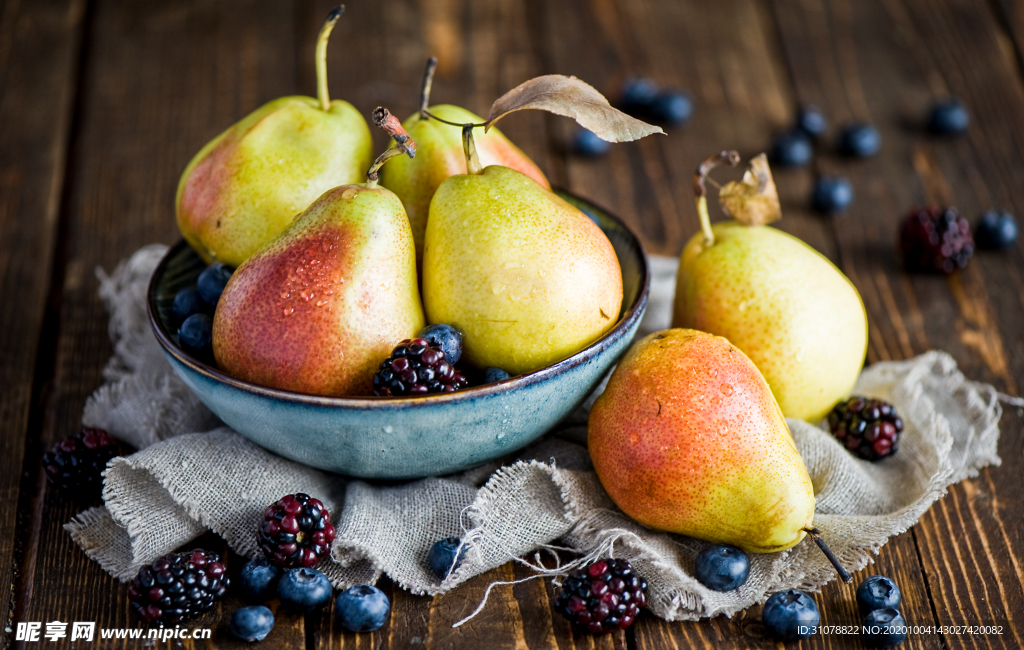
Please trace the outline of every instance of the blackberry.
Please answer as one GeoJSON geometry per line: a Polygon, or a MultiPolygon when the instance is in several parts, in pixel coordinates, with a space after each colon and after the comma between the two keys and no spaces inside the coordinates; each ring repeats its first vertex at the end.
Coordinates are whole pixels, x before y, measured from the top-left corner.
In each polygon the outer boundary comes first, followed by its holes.
{"type": "Polygon", "coordinates": [[[128,587],[128,592],[131,608],[143,621],[150,623],[171,624],[207,611],[227,592],[230,582],[225,566],[217,554],[198,549],[177,554],[168,554],[141,568],[128,587]]]}
{"type": "Polygon", "coordinates": [[[109,460],[117,456],[119,452],[117,443],[105,430],[92,428],[83,428],[79,434],[65,439],[43,455],[43,463],[48,482],[63,490],[81,492],[92,496],[98,493],[102,485],[102,474],[109,460]]]}
{"type": "Polygon", "coordinates": [[[855,396],[836,405],[827,417],[832,434],[852,453],[862,459],[874,461],[893,454],[898,450],[900,437],[904,427],[903,422],[892,405],[881,400],[855,396]]]}
{"type": "Polygon", "coordinates": [[[955,269],[965,267],[974,252],[974,242],[968,221],[954,208],[942,208],[933,206],[928,208],[914,208],[907,215],[901,224],[900,243],[906,269],[910,271],[938,273],[952,273],[955,269]]]}
{"type": "Polygon", "coordinates": [[[647,581],[633,572],[629,562],[619,559],[601,559],[587,566],[577,569],[565,580],[555,602],[555,609],[578,630],[595,634],[628,628],[634,621],[640,608],[645,605],[647,581]]]}
{"type": "Polygon", "coordinates": [[[312,567],[329,552],[330,543],[335,539],[336,531],[330,521],[329,512],[319,500],[302,493],[285,496],[267,507],[258,528],[257,542],[267,559],[273,564],[284,567],[312,567]]]}
{"type": "Polygon", "coordinates": [[[466,378],[445,358],[445,354],[440,348],[429,345],[425,338],[405,339],[393,350],[391,355],[381,363],[373,378],[373,394],[379,396],[401,396],[448,392],[452,392],[468,385],[466,378]]]}

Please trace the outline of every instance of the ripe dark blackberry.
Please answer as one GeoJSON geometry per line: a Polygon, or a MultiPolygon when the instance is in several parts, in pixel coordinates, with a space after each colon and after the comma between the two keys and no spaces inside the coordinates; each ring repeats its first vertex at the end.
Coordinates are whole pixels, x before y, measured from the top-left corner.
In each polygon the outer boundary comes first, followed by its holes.
{"type": "Polygon", "coordinates": [[[975,246],[969,223],[955,208],[943,208],[934,206],[927,208],[913,208],[901,223],[900,244],[907,271],[938,273],[952,273],[956,268],[964,268],[973,254],[975,246]]]}
{"type": "Polygon", "coordinates": [[[128,587],[129,600],[133,611],[146,623],[172,624],[207,611],[226,593],[230,585],[230,581],[219,555],[199,549],[177,554],[168,554],[141,568],[128,587]]]}
{"type": "Polygon", "coordinates": [[[827,417],[832,434],[853,454],[863,459],[874,461],[893,454],[898,450],[900,437],[904,427],[902,420],[892,405],[881,400],[855,396],[836,405],[827,417]]]}
{"type": "Polygon", "coordinates": [[[319,500],[302,493],[284,496],[275,503],[267,507],[258,528],[258,544],[269,561],[282,567],[313,567],[328,551],[336,533],[327,510],[319,500]]]}
{"type": "Polygon", "coordinates": [[[466,378],[452,365],[446,360],[444,352],[438,347],[431,347],[425,338],[404,339],[381,364],[373,379],[373,394],[379,396],[401,396],[448,392],[452,392],[468,385],[466,378]]]}
{"type": "Polygon", "coordinates": [[[601,559],[587,566],[577,569],[565,580],[555,602],[555,609],[578,630],[596,634],[627,628],[634,622],[640,608],[645,605],[647,581],[634,573],[628,561],[619,559],[601,559]]]}
{"type": "Polygon", "coordinates": [[[43,463],[48,481],[64,490],[86,493],[90,496],[97,494],[102,486],[102,474],[108,461],[118,455],[117,443],[104,429],[84,428],[79,434],[65,439],[43,455],[43,463]]]}

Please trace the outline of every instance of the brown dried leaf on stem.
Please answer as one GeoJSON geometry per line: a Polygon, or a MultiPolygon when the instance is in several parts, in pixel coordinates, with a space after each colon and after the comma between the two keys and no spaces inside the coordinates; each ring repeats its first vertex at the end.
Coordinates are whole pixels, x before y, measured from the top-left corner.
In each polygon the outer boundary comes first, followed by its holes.
{"type": "Polygon", "coordinates": [[[719,190],[719,202],[723,210],[731,217],[748,226],[764,225],[781,219],[781,208],[777,192],[765,154],[762,153],[750,160],[750,166],[744,174],[742,181],[728,183],[719,190]]]}
{"type": "Polygon", "coordinates": [[[635,140],[656,133],[664,133],[662,129],[631,117],[611,106],[607,99],[593,87],[576,78],[559,75],[546,75],[526,81],[496,100],[492,106],[485,125],[485,130],[494,125],[499,119],[512,112],[525,109],[537,109],[572,118],[604,140],[611,142],[622,142],[635,140]]]}

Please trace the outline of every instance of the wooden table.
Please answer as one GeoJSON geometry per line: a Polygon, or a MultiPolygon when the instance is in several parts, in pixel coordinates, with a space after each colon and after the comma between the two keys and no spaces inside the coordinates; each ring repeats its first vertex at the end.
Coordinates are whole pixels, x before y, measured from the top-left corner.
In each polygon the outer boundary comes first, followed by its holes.
{"type": "MultiPolygon", "coordinates": [[[[1012,0],[557,0],[423,0],[419,2],[353,2],[335,32],[330,51],[331,90],[366,114],[380,103],[404,117],[415,109],[422,64],[431,53],[442,59],[433,98],[485,113],[493,98],[531,76],[552,72],[576,75],[609,92],[624,75],[644,75],[694,93],[697,112],[690,126],[618,147],[598,161],[567,154],[573,123],[538,113],[519,113],[501,125],[555,182],[614,210],[640,234],[651,252],[675,255],[698,226],[689,179],[700,158],[727,147],[750,155],[766,149],[773,133],[789,124],[798,103],[816,103],[835,126],[854,118],[876,123],[884,139],[881,154],[867,161],[845,162],[824,146],[812,168],[776,172],[786,218],[779,224],[826,254],[848,274],[864,297],[870,320],[869,362],[907,358],[934,348],[951,352],[965,373],[1016,396],[1024,379],[1024,263],[1020,244],[1008,252],[978,255],[964,271],[948,278],[905,275],[894,246],[897,222],[911,205],[956,204],[972,219],[992,206],[1024,216],[1024,2],[1012,0]],[[963,97],[974,119],[966,136],[949,140],[924,135],[920,121],[933,97],[963,97]],[[807,200],[815,174],[843,174],[853,183],[857,199],[847,215],[830,220],[811,213],[807,200]]],[[[312,47],[329,2],[210,0],[7,0],[0,4],[0,347],[0,612],[10,630],[23,621],[95,621],[99,627],[131,627],[125,588],[88,560],[60,527],[86,505],[46,488],[39,458],[56,441],[77,431],[84,400],[99,385],[111,348],[94,268],[109,270],[143,244],[177,240],[172,202],[180,172],[202,144],[266,100],[315,90],[312,47]]],[[[1024,646],[1024,503],[1022,415],[1012,407],[1004,415],[999,449],[1004,463],[954,487],[911,530],[893,539],[858,579],[875,572],[893,577],[903,589],[905,617],[916,625],[1002,625],[1003,635],[931,634],[910,637],[906,648],[1018,648],[1024,646]]],[[[371,635],[344,634],[329,610],[305,618],[281,615],[264,648],[720,648],[775,647],[761,636],[758,606],[733,618],[681,624],[645,617],[624,634],[577,638],[551,608],[552,588],[540,580],[496,589],[485,612],[461,629],[449,626],[477,606],[487,583],[531,575],[510,563],[436,599],[412,596],[385,583],[394,605],[390,623],[371,635]]],[[[815,596],[827,626],[855,623],[854,586],[831,583],[815,596]]],[[[226,630],[226,618],[240,603],[231,599],[193,625],[213,628],[212,642],[185,641],[183,646],[240,645],[226,630]]],[[[859,637],[818,635],[799,647],[862,647],[859,637]]],[[[15,643],[5,629],[0,648],[15,643]]]]}

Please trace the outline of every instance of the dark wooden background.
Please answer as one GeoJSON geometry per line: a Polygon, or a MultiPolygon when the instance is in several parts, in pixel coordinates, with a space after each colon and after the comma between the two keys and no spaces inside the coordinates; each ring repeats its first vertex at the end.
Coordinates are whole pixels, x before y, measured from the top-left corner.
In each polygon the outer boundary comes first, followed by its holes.
{"type": "MultiPolygon", "coordinates": [[[[675,255],[698,227],[689,178],[699,159],[724,147],[757,154],[790,121],[798,103],[818,104],[834,125],[853,118],[875,122],[883,137],[882,153],[867,161],[845,162],[824,149],[812,168],[776,173],[786,216],[780,225],[822,251],[848,274],[864,297],[870,320],[869,362],[907,358],[933,348],[951,352],[967,375],[1019,396],[1024,375],[1024,263],[1020,244],[1009,252],[979,255],[966,270],[949,278],[910,276],[902,273],[894,245],[897,220],[915,203],[957,204],[972,220],[984,209],[997,206],[1024,217],[1024,3],[1017,0],[436,0],[352,2],[335,31],[329,53],[331,91],[366,113],[382,103],[403,117],[414,110],[423,60],[432,53],[442,60],[433,98],[485,113],[492,100],[527,78],[544,73],[574,74],[609,92],[624,75],[644,75],[693,92],[697,112],[690,126],[614,149],[593,162],[567,155],[570,120],[520,112],[501,125],[555,182],[614,210],[640,234],[651,252],[675,255]],[[932,99],[953,94],[966,101],[974,119],[965,137],[943,141],[924,135],[920,121],[932,99]],[[842,218],[824,219],[810,212],[807,199],[815,173],[840,173],[852,180],[857,202],[842,218]]],[[[284,94],[315,94],[312,47],[330,2],[211,0],[4,0],[0,2],[0,476],[0,647],[11,646],[17,621],[96,621],[99,627],[131,626],[124,588],[86,558],[60,526],[86,506],[46,488],[39,461],[44,449],[77,430],[84,400],[98,385],[111,348],[93,269],[109,269],[144,244],[177,240],[172,201],[180,172],[202,144],[265,101],[284,94]]],[[[1019,648],[1024,646],[1024,507],[1022,415],[1011,407],[1004,416],[999,449],[1004,463],[954,487],[909,531],[893,539],[858,579],[876,571],[893,577],[904,591],[904,616],[915,625],[1003,625],[1002,636],[935,634],[910,637],[906,648],[1019,648]]],[[[390,624],[370,635],[344,634],[329,610],[306,618],[281,615],[264,648],[723,648],[776,647],[761,637],[758,606],[736,617],[684,624],[644,617],[627,633],[579,639],[551,609],[552,587],[539,580],[496,590],[482,615],[457,630],[449,626],[475,608],[488,582],[528,576],[529,572],[509,564],[432,601],[385,585],[394,602],[390,624]]],[[[854,587],[832,583],[815,596],[825,625],[855,624],[854,587]]],[[[192,625],[215,628],[211,646],[240,646],[225,625],[238,600],[230,600],[192,625]]],[[[798,645],[810,648],[862,648],[858,637],[819,636],[798,645]]]]}

